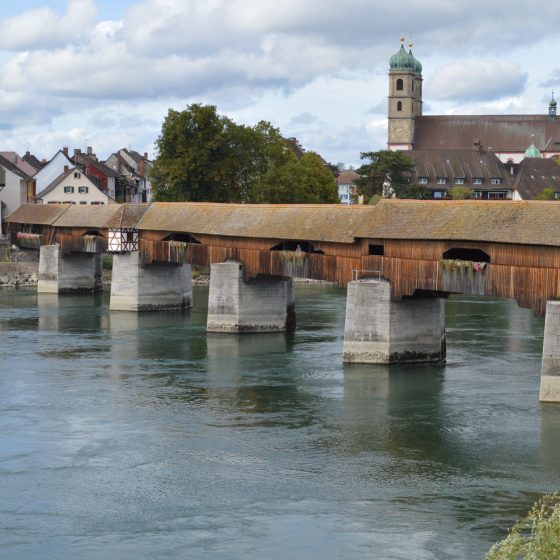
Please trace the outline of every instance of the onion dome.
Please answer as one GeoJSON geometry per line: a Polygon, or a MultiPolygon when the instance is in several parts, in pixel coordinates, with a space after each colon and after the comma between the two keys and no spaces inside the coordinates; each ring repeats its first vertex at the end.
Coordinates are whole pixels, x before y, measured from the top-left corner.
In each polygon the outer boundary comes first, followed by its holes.
{"type": "Polygon", "coordinates": [[[416,64],[413,56],[406,52],[402,44],[400,50],[396,53],[390,58],[390,70],[403,71],[415,71],[416,64]]]}
{"type": "Polygon", "coordinates": [[[557,103],[555,99],[554,98],[554,92],[552,92],[552,93],[551,101],[549,103],[549,107],[556,107],[557,105],[557,103]]]}
{"type": "Polygon", "coordinates": [[[534,142],[531,142],[531,145],[526,149],[524,154],[524,158],[541,158],[541,153],[535,145],[534,142]]]}
{"type": "Polygon", "coordinates": [[[412,43],[409,44],[410,49],[407,53],[404,47],[404,35],[401,38],[401,46],[398,52],[393,55],[390,59],[390,71],[410,71],[419,74],[422,72],[422,64],[413,56],[411,48],[412,48],[412,43]]]}

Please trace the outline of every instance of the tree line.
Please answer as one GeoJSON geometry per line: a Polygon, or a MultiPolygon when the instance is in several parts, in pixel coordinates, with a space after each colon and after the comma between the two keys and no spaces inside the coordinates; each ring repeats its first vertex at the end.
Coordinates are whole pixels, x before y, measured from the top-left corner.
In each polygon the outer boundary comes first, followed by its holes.
{"type": "Polygon", "coordinates": [[[215,106],[210,105],[192,104],[182,111],[169,110],[156,143],[157,154],[151,174],[154,197],[156,201],[170,201],[260,203],[338,203],[338,194],[336,180],[331,170],[318,155],[308,151],[298,158],[289,144],[269,122],[263,121],[254,126],[239,125],[227,117],[218,114],[215,106]]]}

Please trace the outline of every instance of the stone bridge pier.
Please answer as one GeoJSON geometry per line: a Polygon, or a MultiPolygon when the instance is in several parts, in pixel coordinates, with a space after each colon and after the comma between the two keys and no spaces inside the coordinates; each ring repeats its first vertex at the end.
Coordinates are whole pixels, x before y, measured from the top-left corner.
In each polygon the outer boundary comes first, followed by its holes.
{"type": "Polygon", "coordinates": [[[59,245],[42,245],[40,249],[38,284],[38,293],[59,293],[90,292],[102,290],[102,277],[100,255],[96,253],[89,253],[73,252],[66,254],[62,253],[59,245]]]}
{"type": "Polygon", "coordinates": [[[540,393],[539,400],[542,402],[560,402],[560,301],[547,301],[546,310],[544,334],[542,358],[540,393]]]}
{"type": "Polygon", "coordinates": [[[110,301],[110,310],[135,311],[143,311],[167,309],[180,309],[192,306],[192,281],[190,265],[157,262],[147,265],[141,265],[139,251],[134,251],[129,253],[114,253],[113,258],[113,268],[110,301]]]}
{"type": "Polygon", "coordinates": [[[207,328],[208,332],[238,333],[273,332],[289,331],[295,329],[295,297],[291,278],[267,276],[259,276],[247,282],[243,280],[242,263],[235,261],[227,261],[211,265],[207,328]]]}
{"type": "Polygon", "coordinates": [[[391,301],[390,296],[391,291],[389,282],[369,279],[362,279],[348,283],[343,353],[343,362],[348,363],[365,363],[378,364],[430,362],[440,363],[445,361],[446,351],[444,304],[441,298],[407,298],[400,301],[391,301]]]}

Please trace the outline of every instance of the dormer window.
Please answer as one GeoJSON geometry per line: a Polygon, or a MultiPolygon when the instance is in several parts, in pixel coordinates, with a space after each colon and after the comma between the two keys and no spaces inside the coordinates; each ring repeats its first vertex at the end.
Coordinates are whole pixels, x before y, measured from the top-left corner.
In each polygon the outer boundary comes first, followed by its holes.
{"type": "Polygon", "coordinates": [[[418,177],[418,183],[424,185],[428,183],[428,177],[418,177]]]}
{"type": "Polygon", "coordinates": [[[446,183],[446,178],[444,177],[437,177],[436,182],[439,185],[445,185],[446,183]]]}
{"type": "Polygon", "coordinates": [[[490,184],[495,185],[501,184],[501,178],[491,178],[490,180],[490,184]]]}
{"type": "Polygon", "coordinates": [[[455,182],[456,185],[463,185],[465,181],[466,180],[462,177],[456,177],[454,182],[455,182]]]}
{"type": "Polygon", "coordinates": [[[479,177],[475,177],[472,182],[473,182],[474,185],[479,185],[483,183],[483,179],[479,177]]]}

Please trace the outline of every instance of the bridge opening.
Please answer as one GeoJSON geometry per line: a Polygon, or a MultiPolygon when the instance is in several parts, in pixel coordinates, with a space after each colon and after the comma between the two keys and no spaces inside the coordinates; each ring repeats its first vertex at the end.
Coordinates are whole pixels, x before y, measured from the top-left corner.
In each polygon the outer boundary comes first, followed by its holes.
{"type": "Polygon", "coordinates": [[[164,241],[176,241],[194,244],[200,244],[200,242],[189,234],[185,233],[173,233],[161,239],[164,241]]]}
{"type": "Polygon", "coordinates": [[[100,231],[94,230],[87,230],[82,236],[82,237],[91,236],[99,237],[103,237],[103,236],[100,231]]]}
{"type": "Polygon", "coordinates": [[[287,240],[275,246],[270,249],[272,251],[300,251],[304,253],[324,254],[324,252],[315,248],[311,243],[304,241],[291,240],[287,240]]]}
{"type": "Polygon", "coordinates": [[[380,244],[369,244],[368,247],[368,255],[375,256],[383,256],[384,254],[384,245],[380,244]]]}
{"type": "Polygon", "coordinates": [[[443,259],[463,260],[468,261],[489,263],[490,259],[489,255],[483,251],[479,249],[459,248],[451,248],[443,254],[443,259]]]}

